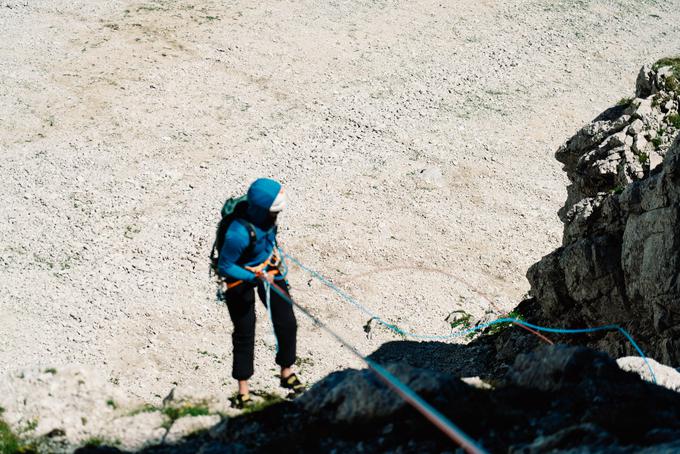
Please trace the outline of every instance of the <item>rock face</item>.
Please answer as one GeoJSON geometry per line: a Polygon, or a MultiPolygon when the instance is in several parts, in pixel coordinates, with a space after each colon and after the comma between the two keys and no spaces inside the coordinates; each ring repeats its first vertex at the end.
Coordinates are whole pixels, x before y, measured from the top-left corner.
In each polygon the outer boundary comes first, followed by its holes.
{"type": "Polygon", "coordinates": [[[645,178],[658,167],[680,129],[680,59],[664,59],[651,66],[644,66],[639,73],[636,86],[636,97],[630,100],[624,99],[617,105],[604,112],[562,145],[556,153],[556,159],[562,163],[572,184],[568,187],[568,200],[559,213],[562,220],[567,223],[573,215],[572,208],[582,200],[595,197],[602,193],[619,192],[629,183],[645,178]]]}
{"type": "MultiPolygon", "coordinates": [[[[557,159],[563,162],[572,184],[567,201],[560,213],[565,225],[562,246],[530,268],[527,274],[535,301],[536,321],[562,326],[578,327],[617,323],[627,328],[649,355],[666,364],[680,366],[680,136],[677,127],[670,124],[678,119],[678,84],[671,67],[642,68],[637,85],[637,98],[629,106],[609,109],[606,119],[596,119],[564,144],[556,153],[557,159]],[[659,131],[655,148],[645,145],[644,151],[634,152],[635,145],[655,130],[659,131]],[[662,164],[651,167],[655,155],[664,157],[662,164]],[[677,136],[673,144],[667,146],[671,133],[677,136]],[[631,134],[638,131],[629,145],[631,134]]],[[[623,336],[611,335],[583,338],[591,345],[617,356],[636,353],[623,336]]]]}

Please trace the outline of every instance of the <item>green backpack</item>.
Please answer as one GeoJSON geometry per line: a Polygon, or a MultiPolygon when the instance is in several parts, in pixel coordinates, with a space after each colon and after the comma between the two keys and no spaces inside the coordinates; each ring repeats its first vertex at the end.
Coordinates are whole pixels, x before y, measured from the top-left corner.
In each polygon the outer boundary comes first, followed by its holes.
{"type": "Polygon", "coordinates": [[[254,226],[246,220],[248,205],[247,196],[244,195],[236,198],[232,197],[227,199],[224,204],[221,211],[221,218],[217,226],[215,239],[211,250],[210,259],[210,274],[217,273],[220,252],[222,249],[227,231],[233,221],[238,220],[245,226],[249,234],[249,245],[243,254],[247,254],[251,252],[256,240],[256,234],[254,226]]]}

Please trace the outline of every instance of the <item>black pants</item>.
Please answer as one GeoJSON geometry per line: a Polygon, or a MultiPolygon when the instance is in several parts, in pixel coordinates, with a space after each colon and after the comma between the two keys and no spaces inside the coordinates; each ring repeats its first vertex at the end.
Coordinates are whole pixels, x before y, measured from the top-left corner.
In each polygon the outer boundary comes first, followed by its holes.
{"type": "MultiPolygon", "coordinates": [[[[255,323],[255,298],[254,294],[255,284],[243,283],[226,291],[226,301],[230,316],[234,326],[232,337],[233,347],[233,362],[232,377],[238,380],[247,380],[253,375],[255,323]]],[[[270,294],[271,310],[275,334],[277,339],[279,348],[276,357],[276,363],[283,367],[290,367],[296,360],[296,340],[297,324],[292,305],[284,299],[272,288],[270,294]]],[[[266,295],[263,283],[258,283],[256,287],[261,301],[266,305],[266,295]]],[[[288,292],[288,284],[284,281],[275,281],[282,289],[288,292]]]]}

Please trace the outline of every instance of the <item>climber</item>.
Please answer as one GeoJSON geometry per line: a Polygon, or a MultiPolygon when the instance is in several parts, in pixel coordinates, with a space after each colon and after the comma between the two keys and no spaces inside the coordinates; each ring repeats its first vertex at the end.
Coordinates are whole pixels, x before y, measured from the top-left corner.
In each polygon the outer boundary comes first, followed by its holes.
{"type": "MultiPolygon", "coordinates": [[[[285,267],[279,254],[276,241],[278,214],[286,207],[286,198],[281,184],[271,179],[261,178],[251,184],[244,202],[244,209],[236,211],[233,221],[227,226],[217,262],[217,273],[223,280],[222,285],[226,287],[224,296],[234,328],[232,336],[233,350],[233,364],[232,375],[238,382],[238,393],[234,399],[234,405],[242,409],[250,403],[248,380],[253,374],[255,322],[255,288],[266,307],[266,291],[268,285],[276,285],[287,293],[289,286],[282,271],[285,267]]],[[[270,293],[270,312],[278,347],[276,362],[280,367],[280,385],[294,393],[301,392],[305,388],[291,367],[296,360],[296,337],[297,325],[292,306],[272,289],[270,293]]]]}

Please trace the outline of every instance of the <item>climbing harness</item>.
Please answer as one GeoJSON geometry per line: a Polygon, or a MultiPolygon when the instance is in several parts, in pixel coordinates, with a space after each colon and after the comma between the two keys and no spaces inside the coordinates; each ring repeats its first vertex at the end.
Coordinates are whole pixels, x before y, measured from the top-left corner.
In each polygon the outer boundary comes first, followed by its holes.
{"type": "MultiPolygon", "coordinates": [[[[270,275],[274,276],[280,273],[284,278],[286,273],[282,273],[279,269],[283,262],[279,254],[278,246],[272,250],[272,254],[269,258],[259,265],[253,266],[245,266],[244,268],[256,274],[265,272],[270,275]]],[[[229,290],[243,283],[243,279],[231,282],[226,282],[227,290],[229,290]]]]}

